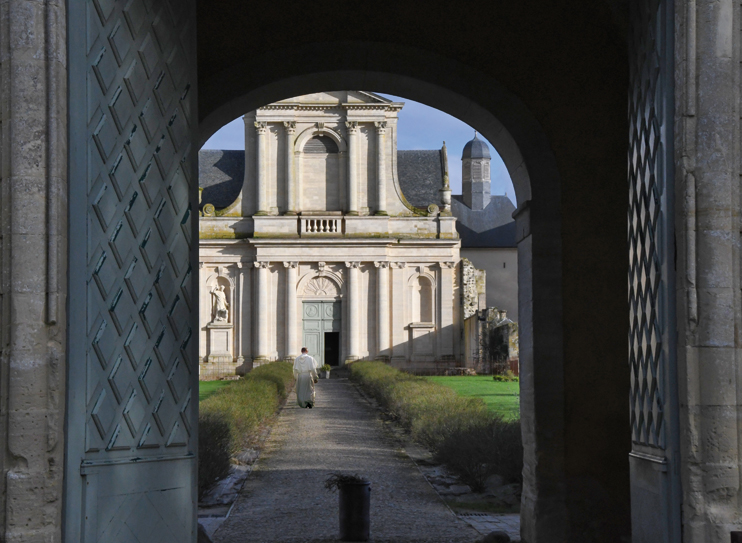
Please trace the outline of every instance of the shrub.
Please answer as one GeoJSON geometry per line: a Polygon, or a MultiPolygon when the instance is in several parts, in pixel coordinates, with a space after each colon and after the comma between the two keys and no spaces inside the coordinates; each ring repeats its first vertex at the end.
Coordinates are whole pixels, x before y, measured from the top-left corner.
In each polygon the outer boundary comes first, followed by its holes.
{"type": "Polygon", "coordinates": [[[438,461],[446,464],[461,476],[462,480],[475,491],[482,491],[489,476],[495,474],[500,475],[506,483],[522,483],[523,453],[519,421],[506,422],[495,416],[490,421],[456,429],[450,433],[434,447],[434,457],[438,461]]]}
{"type": "Polygon", "coordinates": [[[203,495],[216,480],[225,476],[229,470],[229,460],[232,455],[250,446],[256,439],[262,425],[274,414],[287,395],[293,382],[293,368],[290,362],[274,362],[256,368],[228,387],[222,388],[199,404],[199,497],[203,495]],[[224,427],[228,435],[224,437],[224,427]]]}
{"type": "Polygon", "coordinates": [[[521,481],[522,461],[522,447],[519,421],[506,422],[488,411],[484,403],[479,399],[462,397],[449,388],[400,371],[380,362],[358,361],[351,366],[351,379],[359,384],[382,405],[385,410],[410,432],[413,439],[431,449],[437,460],[446,464],[459,474],[466,483],[476,490],[482,490],[487,476],[497,473],[507,481],[517,482],[521,481]]]}
{"type": "Polygon", "coordinates": [[[231,433],[229,424],[224,416],[216,413],[199,414],[199,437],[198,448],[199,460],[198,481],[199,499],[202,498],[208,488],[216,481],[228,475],[230,467],[231,433]]]}
{"type": "Polygon", "coordinates": [[[499,382],[519,382],[519,377],[515,375],[513,371],[508,369],[504,374],[497,374],[493,375],[493,380],[499,382]]]}

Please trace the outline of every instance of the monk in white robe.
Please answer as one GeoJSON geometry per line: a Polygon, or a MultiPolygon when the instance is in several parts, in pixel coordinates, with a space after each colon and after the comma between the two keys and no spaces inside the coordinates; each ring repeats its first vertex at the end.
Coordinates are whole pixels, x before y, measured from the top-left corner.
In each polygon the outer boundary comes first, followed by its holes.
{"type": "Polygon", "coordinates": [[[308,350],[304,347],[301,355],[296,358],[293,367],[293,373],[296,380],[296,392],[298,405],[303,408],[312,408],[315,400],[315,395],[314,384],[318,379],[317,369],[318,365],[315,359],[308,354],[308,350]]]}

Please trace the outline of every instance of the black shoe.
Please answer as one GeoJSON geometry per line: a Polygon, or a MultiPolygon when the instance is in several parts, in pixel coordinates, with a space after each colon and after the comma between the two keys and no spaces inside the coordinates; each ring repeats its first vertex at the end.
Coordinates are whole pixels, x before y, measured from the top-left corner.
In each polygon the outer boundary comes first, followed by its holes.
{"type": "Polygon", "coordinates": [[[312,407],[313,409],[313,404],[310,403],[306,406],[311,409],[312,407]]]}

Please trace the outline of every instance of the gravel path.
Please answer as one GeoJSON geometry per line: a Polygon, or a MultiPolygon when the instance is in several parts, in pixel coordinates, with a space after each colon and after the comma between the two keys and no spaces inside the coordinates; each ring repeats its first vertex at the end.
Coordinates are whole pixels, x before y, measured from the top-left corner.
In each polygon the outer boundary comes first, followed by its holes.
{"type": "Polygon", "coordinates": [[[215,534],[214,543],[281,542],[337,542],[338,532],[338,495],[324,490],[323,483],[329,472],[336,471],[357,473],[371,480],[371,542],[473,543],[481,536],[446,507],[413,463],[379,421],[376,412],[357,392],[347,379],[319,380],[317,387],[317,400],[314,409],[302,409],[297,406],[294,394],[290,396],[265,446],[262,456],[246,483],[231,514],[215,534]]]}

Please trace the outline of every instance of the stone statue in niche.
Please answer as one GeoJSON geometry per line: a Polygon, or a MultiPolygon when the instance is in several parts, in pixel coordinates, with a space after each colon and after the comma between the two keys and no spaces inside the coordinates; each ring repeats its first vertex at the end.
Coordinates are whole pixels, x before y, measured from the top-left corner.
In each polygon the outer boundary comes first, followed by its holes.
{"type": "Polygon", "coordinates": [[[213,322],[228,322],[228,312],[229,304],[226,298],[226,294],[224,291],[225,287],[222,285],[217,285],[212,288],[211,293],[214,300],[213,304],[214,310],[214,315],[213,322]]]}

